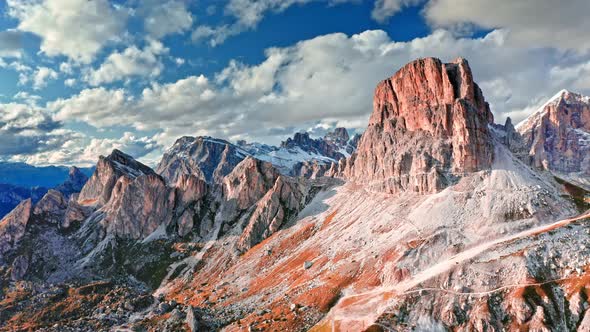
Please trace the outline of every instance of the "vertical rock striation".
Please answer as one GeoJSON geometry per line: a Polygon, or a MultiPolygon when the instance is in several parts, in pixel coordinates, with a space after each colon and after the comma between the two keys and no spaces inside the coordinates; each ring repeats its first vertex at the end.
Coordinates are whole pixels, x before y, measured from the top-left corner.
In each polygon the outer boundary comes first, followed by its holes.
{"type": "Polygon", "coordinates": [[[459,58],[452,63],[444,64],[436,58],[426,58],[414,61],[401,68],[394,76],[381,82],[376,88],[374,98],[374,109],[369,121],[369,126],[361,138],[356,154],[339,167],[345,176],[359,182],[370,183],[371,189],[393,193],[407,190],[422,193],[433,193],[447,186],[465,173],[478,171],[491,167],[493,152],[488,125],[493,122],[493,117],[480,89],[473,80],[471,70],[466,60],[459,58]]]}

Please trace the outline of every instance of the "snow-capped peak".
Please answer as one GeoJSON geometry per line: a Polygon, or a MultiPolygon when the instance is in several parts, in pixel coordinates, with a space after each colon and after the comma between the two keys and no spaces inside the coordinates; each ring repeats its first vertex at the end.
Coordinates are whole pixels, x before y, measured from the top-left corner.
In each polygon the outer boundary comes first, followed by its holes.
{"type": "Polygon", "coordinates": [[[515,128],[520,132],[526,131],[532,124],[537,122],[539,118],[543,116],[547,111],[547,107],[551,105],[556,105],[563,101],[569,104],[585,103],[586,104],[590,103],[590,97],[582,95],[578,93],[572,92],[566,89],[562,89],[543,104],[534,112],[529,116],[517,124],[515,128]]]}

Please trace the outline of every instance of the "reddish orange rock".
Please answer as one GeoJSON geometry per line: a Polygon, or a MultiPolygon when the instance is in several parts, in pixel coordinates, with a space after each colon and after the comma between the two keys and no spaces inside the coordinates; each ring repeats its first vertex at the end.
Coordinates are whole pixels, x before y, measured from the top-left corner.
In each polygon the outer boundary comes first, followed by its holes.
{"type": "Polygon", "coordinates": [[[471,70],[466,60],[460,58],[446,65],[436,58],[426,58],[414,61],[401,68],[394,76],[379,83],[375,91],[373,112],[367,129],[361,138],[357,153],[339,167],[343,175],[358,182],[369,183],[373,189],[392,193],[409,190],[424,193],[436,192],[454,181],[463,174],[489,168],[493,158],[493,153],[488,124],[493,122],[493,117],[480,89],[473,80],[471,70]]]}

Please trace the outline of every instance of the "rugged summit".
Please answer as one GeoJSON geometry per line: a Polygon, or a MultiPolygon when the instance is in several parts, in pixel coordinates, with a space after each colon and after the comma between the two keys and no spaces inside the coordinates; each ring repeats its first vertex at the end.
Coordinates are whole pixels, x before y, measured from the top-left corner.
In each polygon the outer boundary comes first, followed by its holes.
{"type": "Polygon", "coordinates": [[[371,182],[374,189],[392,193],[407,190],[425,193],[433,193],[447,186],[463,174],[489,168],[493,158],[493,153],[488,125],[493,121],[493,117],[480,89],[473,80],[471,70],[466,60],[459,58],[452,63],[444,64],[436,58],[426,58],[414,61],[401,68],[394,76],[380,83],[375,90],[374,107],[367,129],[360,140],[357,152],[349,161],[345,172],[348,177],[356,181],[371,182]]]}
{"type": "Polygon", "coordinates": [[[167,150],[155,171],[162,176],[170,183],[176,183],[182,174],[189,175],[193,175],[203,179],[209,183],[219,183],[223,177],[230,173],[236,165],[242,161],[248,154],[244,151],[233,144],[224,140],[207,137],[192,137],[186,136],[177,140],[172,147],[167,150]]]}
{"type": "Polygon", "coordinates": [[[552,171],[558,175],[590,188],[590,134],[590,98],[567,90],[562,90],[549,100],[537,111],[517,125],[516,129],[522,136],[528,150],[529,162],[536,167],[552,171]]]}
{"type": "Polygon", "coordinates": [[[146,174],[155,174],[152,169],[136,161],[130,156],[120,151],[115,149],[108,157],[100,156],[94,173],[85,185],[81,191],[78,200],[85,205],[95,204],[104,205],[109,201],[111,193],[118,179],[122,176],[126,176],[130,178],[134,178],[146,174]]]}
{"type": "Polygon", "coordinates": [[[345,128],[339,127],[319,138],[312,138],[309,132],[301,132],[295,133],[293,137],[288,138],[277,147],[243,141],[238,141],[237,144],[255,158],[272,163],[282,173],[286,175],[297,176],[302,176],[308,178],[315,178],[324,176],[333,164],[348,157],[356,150],[360,135],[356,134],[351,138],[348,132],[345,128]]]}

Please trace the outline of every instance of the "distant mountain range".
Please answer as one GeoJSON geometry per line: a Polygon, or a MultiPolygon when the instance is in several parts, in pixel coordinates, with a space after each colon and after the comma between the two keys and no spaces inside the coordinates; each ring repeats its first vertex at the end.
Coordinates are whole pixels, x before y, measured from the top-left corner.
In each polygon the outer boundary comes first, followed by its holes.
{"type": "Polygon", "coordinates": [[[53,166],[39,167],[30,165],[23,163],[16,163],[0,162],[0,219],[4,216],[18,205],[22,201],[31,198],[33,202],[39,201],[47,192],[51,188],[56,188],[69,195],[73,192],[79,191],[86,180],[94,172],[94,167],[86,168],[75,168],[75,172],[72,173],[73,168],[61,166],[53,166]]]}
{"type": "MultiPolygon", "coordinates": [[[[39,187],[52,188],[64,182],[68,177],[70,168],[65,166],[35,166],[23,163],[0,162],[0,184],[8,184],[26,188],[39,187]]],[[[89,167],[87,168],[79,168],[80,171],[87,176],[91,176],[94,169],[94,167],[89,167]]]]}

